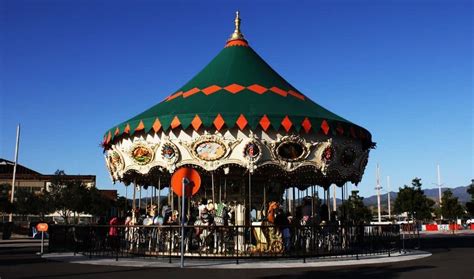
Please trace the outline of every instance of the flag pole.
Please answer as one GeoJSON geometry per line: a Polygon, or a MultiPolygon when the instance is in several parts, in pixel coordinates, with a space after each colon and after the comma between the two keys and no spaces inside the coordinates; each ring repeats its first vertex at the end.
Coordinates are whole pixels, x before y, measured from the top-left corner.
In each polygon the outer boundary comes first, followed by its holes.
{"type": "MultiPolygon", "coordinates": [[[[12,205],[14,201],[14,199],[16,174],[17,165],[18,161],[19,144],[20,132],[20,124],[18,124],[17,127],[16,140],[15,151],[15,155],[13,172],[12,185],[11,199],[10,201],[12,205]]],[[[9,216],[9,222],[12,222],[13,220],[13,213],[10,213],[9,216]]]]}
{"type": "Polygon", "coordinates": [[[388,202],[388,211],[389,219],[391,219],[391,202],[390,185],[390,176],[387,176],[387,188],[388,194],[387,192],[388,202]]]}
{"type": "Polygon", "coordinates": [[[380,183],[380,171],[379,164],[377,164],[376,173],[376,184],[377,196],[378,214],[378,219],[379,225],[381,222],[381,215],[380,192],[381,188],[380,183]]]}

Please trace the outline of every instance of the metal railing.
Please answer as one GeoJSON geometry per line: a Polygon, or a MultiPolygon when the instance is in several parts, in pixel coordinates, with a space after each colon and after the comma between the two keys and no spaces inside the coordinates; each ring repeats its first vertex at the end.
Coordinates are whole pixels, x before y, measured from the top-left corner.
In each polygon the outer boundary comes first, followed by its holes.
{"type": "MultiPolygon", "coordinates": [[[[185,226],[184,235],[184,245],[185,257],[230,257],[236,259],[254,257],[296,257],[300,258],[328,256],[341,256],[345,255],[354,256],[373,254],[390,253],[402,249],[399,225],[364,225],[360,226],[314,225],[279,227],[267,225],[256,225],[254,226],[185,226]]],[[[128,257],[143,256],[170,259],[181,255],[181,226],[177,225],[147,226],[140,225],[128,226],[119,225],[115,226],[105,225],[51,225],[49,232],[49,252],[70,251],[90,256],[128,257]]]]}

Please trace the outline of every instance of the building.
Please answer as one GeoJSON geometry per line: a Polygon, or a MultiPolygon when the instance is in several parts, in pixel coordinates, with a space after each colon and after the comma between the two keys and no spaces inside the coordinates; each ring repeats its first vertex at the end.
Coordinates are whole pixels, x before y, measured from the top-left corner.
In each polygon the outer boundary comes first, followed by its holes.
{"type": "MultiPolygon", "coordinates": [[[[17,163],[16,175],[15,180],[15,189],[25,189],[31,192],[38,193],[43,189],[47,188],[50,184],[55,175],[53,174],[42,174],[38,172],[17,163]]],[[[13,174],[14,162],[1,158],[0,159],[0,184],[12,184],[12,178],[13,174]]],[[[96,175],[65,175],[61,179],[68,181],[74,181],[78,180],[82,182],[88,187],[96,187],[96,175]]]]}

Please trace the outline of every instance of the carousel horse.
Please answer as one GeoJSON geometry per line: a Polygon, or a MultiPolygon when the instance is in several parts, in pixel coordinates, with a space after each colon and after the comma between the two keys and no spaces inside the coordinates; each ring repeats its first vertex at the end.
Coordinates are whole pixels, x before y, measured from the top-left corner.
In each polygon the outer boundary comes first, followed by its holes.
{"type": "Polygon", "coordinates": [[[279,228],[275,228],[275,218],[276,212],[280,206],[278,202],[273,201],[269,203],[266,217],[266,221],[261,222],[262,228],[258,227],[254,228],[254,235],[257,241],[256,248],[254,252],[259,252],[282,253],[283,249],[282,235],[279,228]]]}
{"type": "Polygon", "coordinates": [[[199,242],[201,247],[200,248],[201,251],[207,249],[209,245],[212,235],[213,237],[214,225],[214,217],[205,210],[201,215],[201,218],[199,218],[194,222],[195,230],[195,236],[199,242]]]}
{"type": "Polygon", "coordinates": [[[226,248],[226,243],[228,243],[230,237],[231,239],[229,226],[230,214],[230,210],[228,206],[224,203],[219,203],[216,207],[214,221],[214,229],[216,232],[214,236],[214,247],[216,247],[218,253],[225,252],[226,248]]]}

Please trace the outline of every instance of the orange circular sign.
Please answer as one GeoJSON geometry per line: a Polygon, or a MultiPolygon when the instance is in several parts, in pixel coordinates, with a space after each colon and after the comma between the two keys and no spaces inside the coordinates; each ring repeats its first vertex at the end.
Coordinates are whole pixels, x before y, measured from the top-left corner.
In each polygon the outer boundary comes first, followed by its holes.
{"type": "Polygon", "coordinates": [[[185,187],[185,193],[187,197],[191,196],[197,193],[200,187],[201,183],[201,179],[198,171],[192,168],[181,168],[174,172],[171,179],[171,186],[173,191],[177,196],[182,197],[182,184],[184,179],[185,187]]]}
{"type": "Polygon", "coordinates": [[[44,232],[48,231],[48,224],[46,223],[38,223],[36,227],[37,231],[40,232],[44,232]]]}

